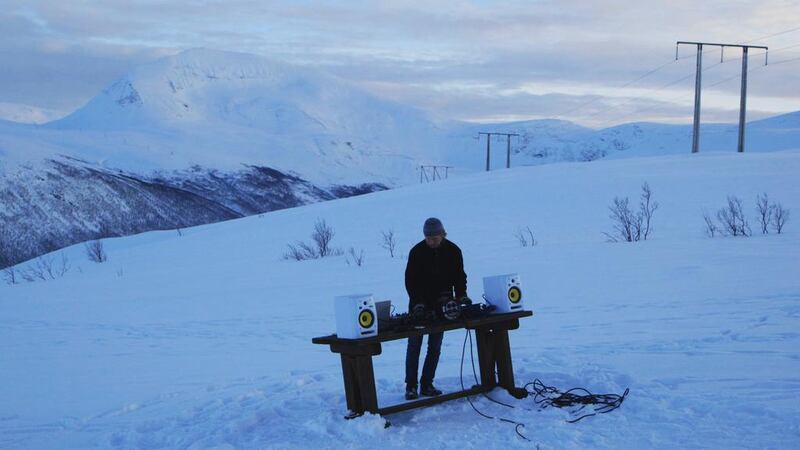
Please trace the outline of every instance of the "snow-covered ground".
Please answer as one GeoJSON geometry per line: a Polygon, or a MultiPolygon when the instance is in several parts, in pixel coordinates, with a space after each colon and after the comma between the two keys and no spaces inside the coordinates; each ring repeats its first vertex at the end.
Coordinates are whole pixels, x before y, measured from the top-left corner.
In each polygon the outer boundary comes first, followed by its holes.
{"type": "MultiPolygon", "coordinates": [[[[0,449],[81,448],[530,448],[797,448],[800,444],[800,240],[798,231],[800,151],[755,154],[705,154],[547,165],[481,173],[184,230],[152,233],[106,241],[109,260],[101,265],[87,262],[82,245],[64,250],[72,269],[58,280],[0,287],[0,449]],[[395,230],[402,255],[421,238],[421,223],[430,215],[441,217],[451,239],[463,249],[471,297],[480,298],[482,276],[519,272],[528,307],[536,313],[510,334],[516,381],[521,385],[536,378],[560,388],[585,387],[597,393],[631,393],[620,409],[570,425],[564,410],[537,411],[531,399],[515,400],[499,389],[489,395],[517,407],[511,410],[477,396],[473,402],[485,413],[525,423],[523,441],[508,423],[479,417],[464,399],[390,416],[391,428],[375,415],[347,421],[339,357],[310,339],[334,331],[332,298],[337,295],[371,292],[379,299],[392,299],[402,312],[407,300],[403,285],[404,256],[393,258],[381,246],[381,231],[395,230]],[[634,204],[646,180],[658,202],[652,239],[636,243],[609,243],[602,234],[612,230],[607,208],[615,196],[629,196],[634,204]],[[287,243],[307,239],[317,218],[335,228],[334,246],[365,252],[364,266],[348,265],[346,256],[300,262],[281,260],[287,243]],[[706,237],[702,212],[716,213],[730,194],[741,198],[755,235],[748,238],[706,237]],[[783,234],[760,235],[755,216],[755,197],[763,192],[793,212],[783,234]],[[522,248],[513,234],[529,225],[539,245],[522,248]]],[[[387,343],[374,363],[380,405],[399,403],[403,392],[404,341],[387,343]]],[[[436,385],[447,391],[460,389],[459,369],[464,332],[446,332],[436,385]]],[[[471,365],[464,367],[465,384],[473,384],[471,365]]]]}

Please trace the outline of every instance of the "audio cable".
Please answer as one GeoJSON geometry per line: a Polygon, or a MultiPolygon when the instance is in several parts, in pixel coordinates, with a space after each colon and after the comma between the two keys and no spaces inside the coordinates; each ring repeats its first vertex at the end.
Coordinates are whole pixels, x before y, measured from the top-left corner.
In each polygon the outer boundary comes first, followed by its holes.
{"type": "MultiPolygon", "coordinates": [[[[567,423],[576,423],[584,418],[607,413],[620,407],[631,391],[627,387],[622,395],[614,394],[594,394],[584,388],[575,388],[562,392],[557,388],[545,385],[542,381],[537,378],[532,382],[525,384],[525,389],[539,407],[540,411],[552,406],[560,408],[571,408],[578,405],[577,409],[570,410],[570,414],[575,415],[580,414],[588,405],[593,405],[593,411],[584,414],[574,419],[566,420],[567,423]],[[532,389],[528,389],[530,385],[532,389]]],[[[479,384],[473,357],[471,330],[467,329],[462,349],[460,369],[461,390],[465,390],[463,375],[463,367],[467,340],[469,340],[472,369],[475,382],[479,384]]],[[[515,432],[526,441],[532,441],[520,432],[520,428],[525,428],[524,424],[507,418],[491,416],[479,411],[468,395],[467,400],[475,412],[485,418],[498,420],[515,425],[515,432]]],[[[484,397],[495,403],[515,410],[517,407],[491,398],[485,393],[481,393],[484,397]]],[[[527,411],[533,411],[526,408],[521,408],[527,411]]]]}
{"type": "MultiPolygon", "coordinates": [[[[467,399],[470,405],[476,413],[485,418],[494,420],[498,420],[515,425],[515,431],[519,436],[527,441],[531,442],[531,440],[523,434],[521,433],[520,428],[525,428],[524,424],[507,418],[491,416],[480,411],[473,403],[469,395],[467,399]]],[[[473,372],[476,384],[478,384],[477,375],[475,370],[474,359],[472,348],[471,330],[467,329],[462,349],[460,371],[460,379],[462,391],[465,390],[463,375],[463,366],[467,340],[469,337],[470,347],[470,354],[473,372]]],[[[485,394],[482,394],[487,398],[495,402],[511,408],[515,408],[514,407],[492,399],[485,394]]]]}

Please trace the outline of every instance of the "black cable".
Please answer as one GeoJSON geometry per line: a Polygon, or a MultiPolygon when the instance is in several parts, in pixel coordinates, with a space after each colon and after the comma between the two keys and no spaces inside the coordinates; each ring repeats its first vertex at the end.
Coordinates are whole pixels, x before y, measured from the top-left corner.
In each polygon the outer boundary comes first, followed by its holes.
{"type": "MultiPolygon", "coordinates": [[[[463,379],[463,365],[466,346],[467,337],[465,334],[465,339],[462,346],[462,350],[460,370],[460,379],[462,391],[466,390],[463,379]]],[[[475,411],[475,412],[484,417],[490,419],[494,419],[494,417],[486,415],[477,409],[472,402],[469,396],[466,396],[469,403],[475,411]]],[[[469,331],[466,332],[469,334],[469,331]]]]}
{"type": "MultiPolygon", "coordinates": [[[[575,388],[562,392],[555,387],[547,386],[537,378],[532,382],[525,384],[524,388],[541,410],[552,406],[560,408],[571,408],[578,405],[577,409],[571,409],[570,414],[577,415],[589,405],[593,405],[593,411],[573,419],[565,421],[568,423],[575,423],[585,418],[610,412],[620,407],[631,390],[627,387],[622,395],[614,394],[594,394],[584,388],[575,388]],[[528,390],[528,386],[533,386],[532,390],[528,390]]],[[[462,347],[460,370],[460,379],[462,390],[466,390],[463,379],[463,366],[467,342],[469,338],[470,352],[473,374],[476,384],[479,384],[474,362],[474,354],[472,348],[472,339],[470,330],[468,328],[462,347]]],[[[515,432],[525,440],[532,441],[520,432],[520,428],[525,428],[523,423],[500,417],[494,417],[479,411],[468,396],[466,397],[471,407],[481,416],[490,419],[496,419],[515,425],[515,432]]],[[[483,393],[484,397],[493,402],[515,410],[516,407],[496,400],[483,393]]]]}
{"type": "Polygon", "coordinates": [[[595,405],[592,412],[581,416],[571,420],[567,420],[568,423],[575,423],[587,417],[610,412],[620,407],[629,393],[629,388],[627,388],[622,395],[614,394],[593,394],[585,388],[575,388],[562,392],[555,387],[547,386],[537,378],[532,383],[527,383],[524,387],[533,398],[534,402],[542,409],[552,406],[560,408],[569,408],[581,405],[576,409],[570,410],[570,414],[576,415],[585,409],[588,405],[595,405]],[[533,386],[532,390],[528,390],[528,386],[533,386]]]}
{"type": "MultiPolygon", "coordinates": [[[[472,365],[473,376],[476,384],[480,384],[477,375],[474,362],[473,347],[472,339],[470,330],[466,330],[469,337],[470,352],[470,356],[472,365]]],[[[501,402],[490,397],[485,393],[481,393],[484,397],[493,402],[509,408],[515,408],[514,406],[501,402]]]]}
{"type": "MultiPolygon", "coordinates": [[[[515,425],[515,433],[527,441],[532,442],[532,441],[520,432],[520,428],[524,428],[525,424],[501,417],[494,417],[486,414],[478,410],[476,407],[468,395],[467,399],[470,405],[476,413],[487,419],[494,419],[513,424],[515,425]]],[[[462,390],[466,390],[464,385],[463,376],[463,367],[467,338],[468,336],[470,340],[470,351],[473,369],[473,373],[477,383],[477,375],[475,374],[473,353],[472,352],[472,346],[471,333],[468,328],[467,331],[462,348],[460,371],[460,379],[462,390]]]]}

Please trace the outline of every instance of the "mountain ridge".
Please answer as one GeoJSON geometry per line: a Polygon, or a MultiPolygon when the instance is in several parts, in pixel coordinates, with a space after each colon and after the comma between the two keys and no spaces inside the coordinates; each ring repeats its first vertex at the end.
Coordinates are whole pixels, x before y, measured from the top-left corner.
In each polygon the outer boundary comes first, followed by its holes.
{"type": "MultiPolygon", "coordinates": [[[[24,260],[53,249],[87,239],[225,220],[232,215],[247,215],[406,185],[423,180],[421,165],[445,165],[451,167],[448,173],[453,177],[485,170],[485,131],[516,133],[510,156],[512,166],[671,154],[690,151],[691,126],[631,123],[596,131],[559,118],[498,124],[443,123],[434,121],[421,111],[377,97],[333,75],[252,55],[201,49],[194,49],[147,64],[116,80],[83,107],[61,119],[41,125],[23,124],[0,120],[0,195],[8,202],[0,206],[0,227],[6,230],[0,244],[6,263],[24,260]],[[188,222],[165,211],[141,206],[151,221],[141,222],[127,205],[159,201],[157,193],[162,193],[165,205],[177,200],[183,191],[192,198],[192,212],[175,207],[188,222]],[[79,199],[86,190],[95,193],[69,211],[52,202],[52,192],[65,192],[79,199]],[[98,202],[114,209],[106,197],[117,195],[117,209],[101,231],[95,216],[98,202]],[[136,190],[118,187],[122,175],[136,178],[136,190]],[[101,181],[102,195],[86,184],[93,179],[101,181]],[[19,183],[25,178],[52,182],[19,183]],[[44,228],[46,232],[19,233],[44,228]]],[[[770,151],[800,148],[800,111],[748,123],[747,151],[770,151]]],[[[706,124],[701,127],[701,151],[735,151],[735,125],[706,124]]],[[[508,149],[506,140],[492,139],[491,168],[505,167],[508,149]]]]}

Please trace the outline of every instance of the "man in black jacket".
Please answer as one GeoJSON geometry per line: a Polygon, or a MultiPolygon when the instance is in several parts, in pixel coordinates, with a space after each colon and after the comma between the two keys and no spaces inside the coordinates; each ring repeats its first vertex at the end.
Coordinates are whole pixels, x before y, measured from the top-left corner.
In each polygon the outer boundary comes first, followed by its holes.
{"type": "MultiPolygon", "coordinates": [[[[441,221],[436,218],[430,218],[425,221],[423,228],[425,239],[414,246],[409,254],[405,275],[405,283],[409,298],[409,314],[414,311],[415,306],[422,305],[430,312],[436,308],[438,300],[443,297],[454,298],[466,298],[466,276],[463,266],[463,256],[459,247],[446,239],[446,233],[441,221]]],[[[427,352],[420,380],[421,394],[427,396],[436,396],[443,393],[432,385],[438,363],[443,336],[443,332],[429,333],[427,352]]],[[[417,399],[417,379],[419,360],[423,336],[409,337],[406,358],[406,400],[417,399]]]]}

